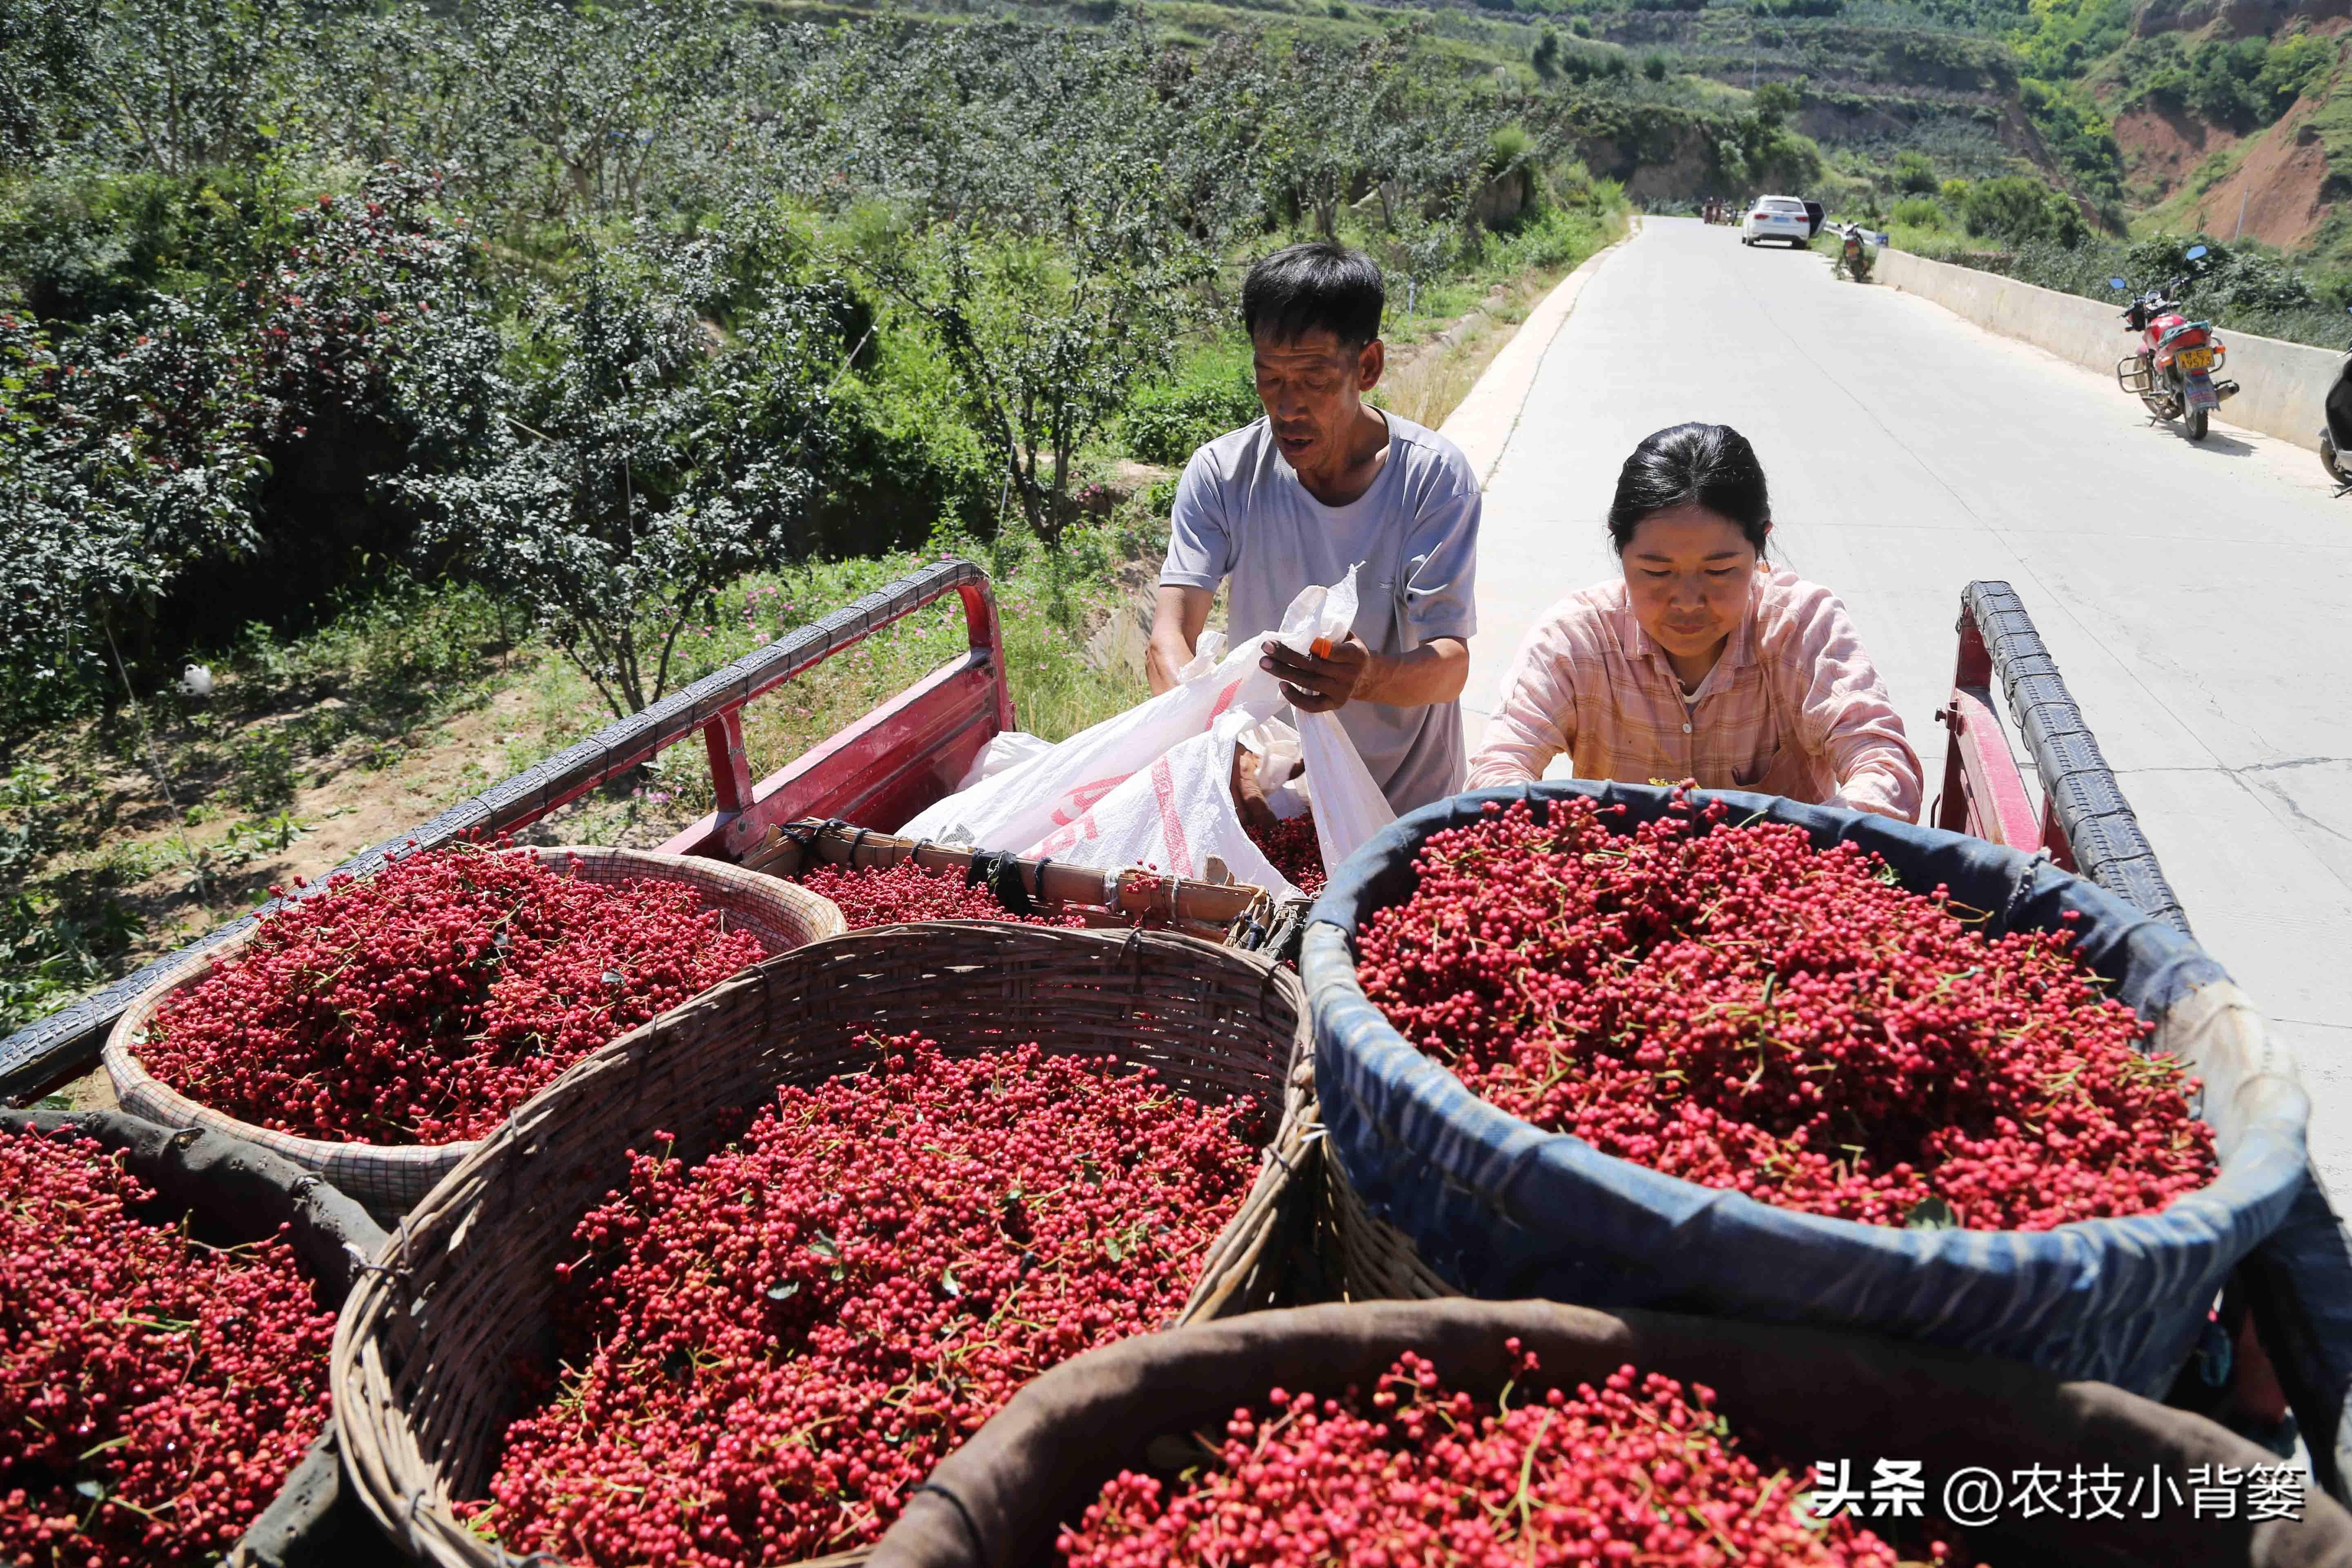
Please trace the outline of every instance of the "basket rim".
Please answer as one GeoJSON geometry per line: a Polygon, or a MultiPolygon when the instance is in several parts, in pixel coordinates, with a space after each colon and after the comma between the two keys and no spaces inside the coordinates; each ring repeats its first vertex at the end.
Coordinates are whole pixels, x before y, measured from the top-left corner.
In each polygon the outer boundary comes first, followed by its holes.
{"type": "MultiPolygon", "coordinates": [[[[521,1561],[476,1536],[457,1519],[437,1467],[425,1460],[409,1420],[409,1407],[376,1353],[403,1318],[395,1300],[410,1258],[429,1258],[487,1215],[489,1194],[473,1184],[510,1152],[530,1151],[551,1118],[592,1108],[604,1071],[630,1058],[641,1037],[672,1027],[690,1010],[718,1010],[747,990],[767,991],[771,968],[862,948],[903,953],[910,942],[988,938],[999,947],[1089,948],[1113,960],[1155,949],[1168,964],[1205,963],[1256,977],[1263,998],[1286,994],[1291,1016],[1286,1058],[1269,1071],[1262,1104],[1276,1122],[1260,1146],[1249,1185],[1214,1239],[1201,1252],[1193,1294],[1168,1327],[1213,1317],[1255,1263],[1276,1231],[1273,1212],[1321,1133],[1313,1113],[1312,1035],[1304,988],[1297,976],[1264,958],[1182,933],[1131,929],[1124,932],[960,921],[903,923],[867,928],[773,956],[581,1058],[478,1144],[393,1231],[365,1278],[356,1282],[339,1320],[330,1369],[349,1476],[364,1506],[395,1542],[425,1561],[465,1568],[492,1568],[521,1561]],[[1231,1282],[1213,1296],[1208,1287],[1220,1277],[1231,1282]]],[[[792,1568],[827,1568],[866,1561],[872,1545],[796,1561],[792,1568]]],[[[1051,1033],[1052,1016],[1039,1013],[1037,1035],[1051,1033]]],[[[548,1554],[533,1560],[552,1566],[567,1561],[548,1554]]],[[[1107,1046],[1090,1055],[1125,1055],[1107,1046]]]]}
{"type": "MultiPolygon", "coordinates": [[[[1298,963],[1316,1031],[1320,1098],[1343,1098],[1384,1142],[1397,1142],[1397,1117],[1408,1107],[1452,1124],[1461,1133],[1424,1154],[1443,1180],[1474,1189],[1450,1156],[1469,1146],[1514,1148],[1513,1173],[1549,1168],[1687,1225],[1714,1209],[1754,1235],[1777,1230],[1784,1240],[1867,1250],[1884,1259],[1981,1273],[1987,1265],[1979,1237],[1994,1237],[2029,1249],[2036,1265],[2095,1271],[2101,1253],[2112,1247],[2211,1246],[2231,1209],[2287,1205],[2303,1179],[2305,1140],[2298,1128],[2291,1160],[2284,1149],[2247,1148],[2244,1137],[2209,1184],[2153,1214],[2072,1221],[2041,1231],[1896,1228],[1773,1205],[1735,1190],[1708,1187],[1603,1152],[1571,1133],[1547,1130],[1487,1101],[1450,1068],[1415,1047],[1370,1000],[1361,985],[1355,942],[1359,924],[1372,915],[1364,871],[1374,854],[1417,850],[1433,834],[1455,824],[1461,806],[1582,797],[1600,801],[1665,795],[1658,787],[1576,778],[1468,792],[1406,815],[1360,850],[1315,905],[1298,963]],[[1360,1090],[1376,1085],[1378,1108],[1360,1090]]],[[[1693,789],[1687,796],[1696,806],[1720,800],[1766,819],[1814,829],[1877,823],[1871,814],[1789,801],[1751,792],[1693,789]]],[[[2072,898],[2112,907],[2167,946],[2201,953],[2196,944],[2142,915],[2089,879],[2048,867],[2072,898]]],[[[2186,1007],[2200,997],[2260,1016],[2214,964],[2216,978],[2167,1007],[2186,1007]]],[[[2005,847],[1988,845],[2021,869],[2047,865],[2005,847]]],[[[1900,827],[1948,838],[1966,837],[1900,823],[1900,827]]],[[[2303,1096],[2292,1076],[2280,1079],[2303,1096]]]]}
{"type": "MultiPolygon", "coordinates": [[[[119,1099],[129,1088],[144,1091],[182,1121],[251,1142],[280,1157],[325,1164],[363,1152],[368,1159],[414,1166],[452,1168],[482,1140],[394,1145],[356,1140],[331,1141],[259,1126],[197,1100],[148,1071],[136,1052],[155,1013],[174,993],[205,977],[240,954],[263,929],[258,921],[219,944],[187,955],[132,1000],[117,1020],[101,1046],[100,1061],[119,1099]]],[[[532,845],[487,850],[496,854],[529,854],[564,875],[570,862],[600,859],[625,866],[641,866],[643,876],[695,885],[706,879],[804,905],[814,927],[810,942],[839,934],[847,928],[836,905],[808,889],[721,860],[613,847],[532,845]]]]}

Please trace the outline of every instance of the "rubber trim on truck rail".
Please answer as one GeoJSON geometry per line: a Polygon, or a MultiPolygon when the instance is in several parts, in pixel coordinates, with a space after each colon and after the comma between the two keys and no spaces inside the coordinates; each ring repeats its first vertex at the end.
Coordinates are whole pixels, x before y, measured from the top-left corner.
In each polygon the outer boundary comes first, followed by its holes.
{"type": "MultiPolygon", "coordinates": [[[[1965,589],[1962,612],[1972,619],[1990,656],[1994,679],[2006,694],[2013,723],[2033,763],[2046,798],[2083,875],[2156,919],[2189,935],[2187,916],[2092,732],[2018,595],[2005,582],[1979,581],[1965,589]]],[[[2257,1331],[2287,1394],[2319,1484],[2340,1503],[2352,1501],[2352,1426],[2346,1417],[2352,1387],[2352,1244],[2316,1173],[2309,1168],[2286,1217],[2238,1267],[2257,1331]]]]}
{"type": "Polygon", "coordinates": [[[2192,934],[2186,912],[2159,864],[2097,742],[2019,597],[2006,582],[1979,581],[1968,584],[1963,605],[1984,640],[2015,729],[2033,762],[2042,787],[2083,875],[2187,936],[2192,934]]]}

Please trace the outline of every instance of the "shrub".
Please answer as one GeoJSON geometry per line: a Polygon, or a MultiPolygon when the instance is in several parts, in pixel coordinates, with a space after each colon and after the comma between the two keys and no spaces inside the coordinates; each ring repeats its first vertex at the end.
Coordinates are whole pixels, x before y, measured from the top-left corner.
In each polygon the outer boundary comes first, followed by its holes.
{"type": "Polygon", "coordinates": [[[2134,243],[2125,253],[2125,274],[2132,279],[2163,278],[2187,271],[2195,280],[2194,298],[2200,309],[2265,315],[2321,308],[2324,302],[2303,275],[2282,259],[2252,247],[2207,239],[2208,255],[2193,265],[2184,260],[2184,249],[2197,241],[2159,234],[2134,243]]]}
{"type": "Polygon", "coordinates": [[[1263,414],[1252,377],[1245,366],[1204,377],[1147,389],[1133,400],[1121,424],[1129,449],[1140,460],[1170,467],[1182,466],[1197,447],[1223,434],[1251,423],[1263,414]]]}
{"type": "Polygon", "coordinates": [[[1945,213],[1939,203],[1928,197],[1914,196],[1898,200],[1894,204],[1891,216],[1894,223],[1908,226],[1931,229],[1941,228],[1945,223],[1945,213]]]}
{"type": "Polygon", "coordinates": [[[1969,235],[2013,243],[2047,237],[2065,246],[2080,241],[2087,228],[2074,201],[2031,177],[2018,175],[1982,181],[1969,190],[1964,199],[1963,217],[1969,235]]]}
{"type": "Polygon", "coordinates": [[[1531,53],[1530,63],[1539,79],[1549,82],[1559,75],[1560,65],[1560,40],[1558,32],[1548,24],[1541,30],[1531,53]]]}
{"type": "Polygon", "coordinates": [[[1938,191],[1938,182],[1932,163],[1925,154],[1916,152],[1905,152],[1896,156],[1893,169],[1894,183],[1896,189],[1908,195],[1932,196],[1938,191]]]}
{"type": "Polygon", "coordinates": [[[1533,149],[1532,139],[1523,126],[1513,123],[1496,128],[1489,135],[1483,172],[1490,177],[1497,176],[1527,162],[1533,149]]]}
{"type": "Polygon", "coordinates": [[[1663,54],[1653,52],[1644,58],[1642,68],[1643,75],[1648,79],[1654,82],[1663,81],[1668,73],[1669,62],[1663,54]]]}

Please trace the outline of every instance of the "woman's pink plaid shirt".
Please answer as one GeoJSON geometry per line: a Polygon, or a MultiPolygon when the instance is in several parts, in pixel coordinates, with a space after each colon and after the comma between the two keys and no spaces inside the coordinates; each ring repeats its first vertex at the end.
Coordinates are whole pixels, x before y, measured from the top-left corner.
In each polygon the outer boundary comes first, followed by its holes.
{"type": "Polygon", "coordinates": [[[1577,777],[1638,783],[1693,779],[1705,787],[1748,789],[1916,820],[1922,795],[1922,768],[1881,680],[1836,595],[1788,572],[1761,566],[1749,610],[1688,710],[1664,653],[1639,628],[1621,577],[1575,594],[1546,614],[1525,639],[1505,680],[1502,699],[1470,763],[1468,788],[1539,779],[1556,754],[1569,752],[1577,777]]]}

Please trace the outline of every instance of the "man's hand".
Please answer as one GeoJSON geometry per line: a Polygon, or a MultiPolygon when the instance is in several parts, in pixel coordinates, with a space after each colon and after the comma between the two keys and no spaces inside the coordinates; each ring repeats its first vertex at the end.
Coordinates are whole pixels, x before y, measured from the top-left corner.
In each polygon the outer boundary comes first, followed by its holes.
{"type": "Polygon", "coordinates": [[[1157,588],[1154,616],[1147,651],[1146,672],[1150,691],[1155,697],[1178,684],[1178,672],[1193,658],[1215,596],[1212,589],[1164,584],[1157,588]]]}
{"type": "Polygon", "coordinates": [[[1331,711],[1356,699],[1373,661],[1372,652],[1352,632],[1341,642],[1330,646],[1326,655],[1297,652],[1272,639],[1262,644],[1261,668],[1276,676],[1286,699],[1301,712],[1331,711]]]}

